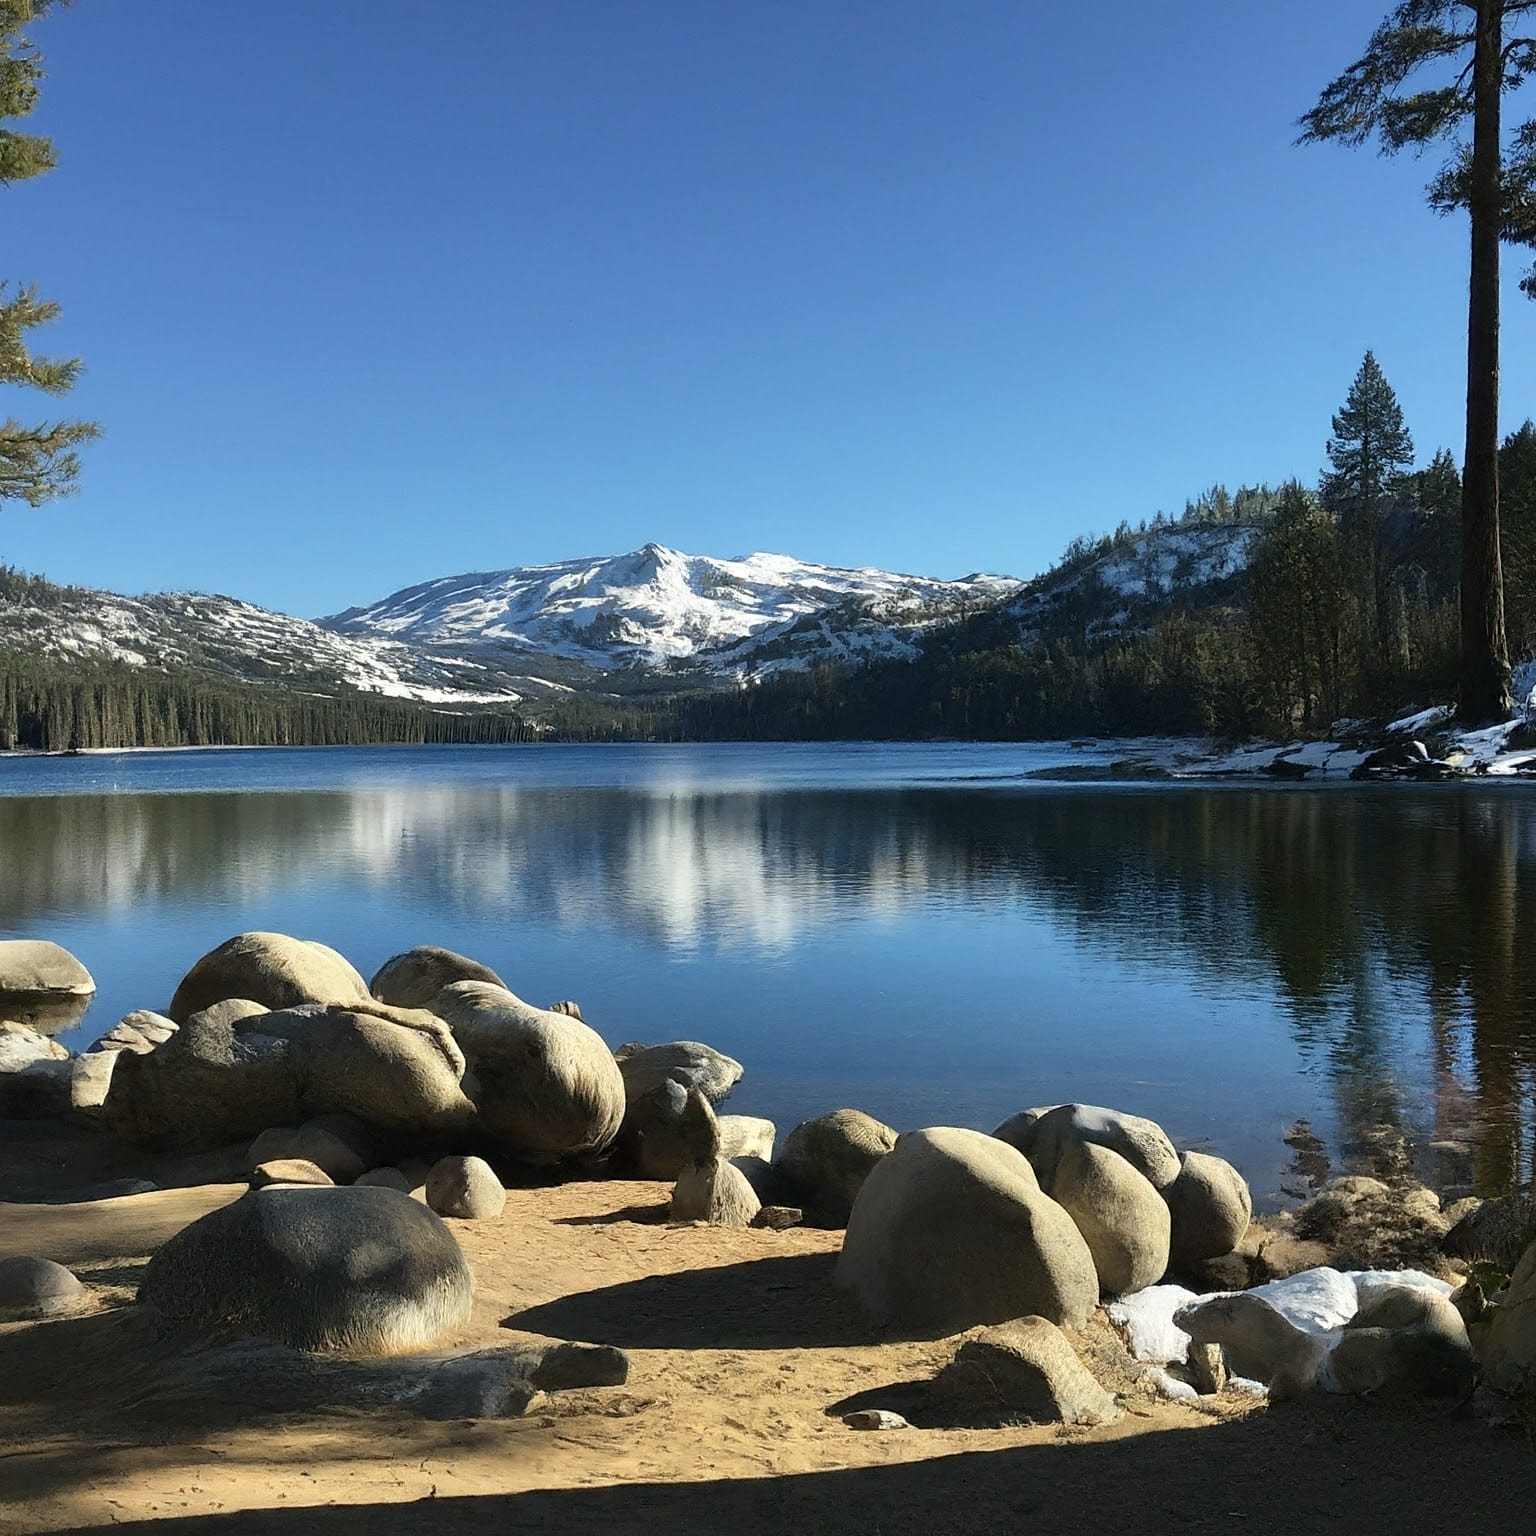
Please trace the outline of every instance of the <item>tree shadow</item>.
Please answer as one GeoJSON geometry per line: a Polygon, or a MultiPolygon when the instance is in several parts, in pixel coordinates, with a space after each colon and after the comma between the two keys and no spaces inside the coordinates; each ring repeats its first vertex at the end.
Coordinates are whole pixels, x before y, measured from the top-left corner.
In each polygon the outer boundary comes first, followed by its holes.
{"type": "Polygon", "coordinates": [[[876,1342],[877,1336],[846,1295],[832,1284],[836,1253],[813,1253],[759,1259],[722,1266],[647,1277],[560,1298],[513,1313],[502,1321],[502,1327],[557,1337],[637,1348],[759,1349],[848,1345],[876,1342]]]}
{"type": "Polygon", "coordinates": [[[1123,1536],[1128,1529],[1209,1531],[1342,1529],[1354,1536],[1401,1536],[1404,1531],[1463,1528],[1470,1519],[1480,1531],[1512,1533],[1527,1529],[1531,1452],[1522,1441],[1465,1420],[1452,1423],[1361,1411],[1346,1415],[1347,1430],[1293,1407],[1211,1425],[1115,1437],[1059,1439],[846,1469],[711,1481],[650,1482],[359,1505],[304,1506],[120,1523],[116,1530],[144,1536],[337,1536],[386,1529],[426,1536],[538,1533],[542,1536],[665,1530],[672,1536],[754,1536],[758,1533],[878,1532],[882,1536],[1015,1536],[1019,1530],[1072,1531],[1074,1536],[1123,1536]]]}

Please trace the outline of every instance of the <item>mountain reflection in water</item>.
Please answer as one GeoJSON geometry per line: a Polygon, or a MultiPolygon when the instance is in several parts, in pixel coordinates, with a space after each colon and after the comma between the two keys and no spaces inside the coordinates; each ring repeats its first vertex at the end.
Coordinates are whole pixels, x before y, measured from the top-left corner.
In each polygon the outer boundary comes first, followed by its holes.
{"type": "Polygon", "coordinates": [[[575,995],[608,1039],[702,1037],[748,1062],[740,1108],[793,1120],[850,1101],[903,1125],[949,1121],[986,1127],[1025,1105],[1078,1096],[1162,1118],[1174,1136],[1234,1155],[1266,1201],[1288,1180],[1283,1133],[1298,1115],[1312,1119],[1337,1160],[1382,1125],[1464,1148],[1485,1190],[1530,1175],[1536,1059],[1531,877],[1536,849],[1536,804],[1517,790],[1366,788],[715,789],[696,787],[454,787],[440,782],[329,790],[0,797],[0,934],[58,938],[90,965],[102,989],[85,1025],[65,1038],[84,1044],[130,1008],[162,1004],[195,956],[240,928],[273,927],[336,943],[366,972],[409,943],[439,942],[485,959],[535,1002],[575,995]]]}

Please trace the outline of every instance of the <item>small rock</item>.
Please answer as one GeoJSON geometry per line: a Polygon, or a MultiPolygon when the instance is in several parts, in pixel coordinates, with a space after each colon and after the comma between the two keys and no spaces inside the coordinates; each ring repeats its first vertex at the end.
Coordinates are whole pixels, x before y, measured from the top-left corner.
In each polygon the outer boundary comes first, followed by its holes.
{"type": "Polygon", "coordinates": [[[715,1158],[684,1169],[675,1186],[669,1207],[669,1218],[675,1222],[701,1221],[720,1226],[748,1227],[761,1209],[757,1195],[741,1171],[722,1159],[715,1158]]]}
{"type": "Polygon", "coordinates": [[[63,1315],[78,1310],[86,1298],[86,1289],[70,1270],[52,1261],[30,1256],[17,1256],[0,1260],[0,1323],[33,1320],[63,1315]]]}
{"type": "Polygon", "coordinates": [[[717,1122],[720,1141],[719,1155],[729,1160],[744,1157],[755,1157],[771,1164],[777,1129],[771,1120],[751,1116],[727,1115],[718,1117],[717,1122]]]}
{"type": "Polygon", "coordinates": [[[579,1021],[585,1022],[580,1006],[575,1000],[567,999],[551,1004],[548,1011],[564,1014],[579,1021]]]}
{"type": "Polygon", "coordinates": [[[762,1206],[750,1224],[755,1228],[778,1230],[785,1230],[804,1224],[804,1213],[800,1208],[776,1205],[762,1206]]]}
{"type": "Polygon", "coordinates": [[[412,1186],[406,1175],[397,1168],[391,1167],[381,1167],[366,1171],[353,1182],[358,1185],[390,1188],[406,1194],[411,1192],[412,1186]]]}
{"type": "Polygon", "coordinates": [[[253,1189],[260,1189],[274,1184],[320,1186],[331,1187],[335,1182],[317,1165],[304,1159],[287,1158],[266,1161],[255,1167],[250,1174],[250,1184],[253,1189]]]}
{"type": "Polygon", "coordinates": [[[451,1156],[440,1159],[433,1166],[426,1180],[426,1203],[440,1215],[471,1220],[493,1219],[501,1214],[506,1202],[506,1192],[494,1170],[482,1158],[451,1156]]]}
{"type": "Polygon", "coordinates": [[[907,1420],[899,1414],[892,1411],[881,1409],[865,1409],[849,1412],[843,1416],[843,1422],[852,1429],[873,1431],[908,1429],[912,1427],[907,1420]]]}
{"type": "Polygon", "coordinates": [[[333,1184],[350,1184],[365,1171],[365,1164],[355,1151],[326,1129],[308,1124],[302,1126],[272,1128],[262,1132],[251,1144],[247,1154],[248,1167],[255,1167],[274,1161],[305,1161],[321,1169],[333,1184]]]}
{"type": "Polygon", "coordinates": [[[1224,1356],[1220,1346],[1214,1343],[1190,1344],[1187,1361],[1189,1372],[1196,1390],[1203,1395],[1219,1394],[1225,1387],[1227,1374],[1224,1356]]]}

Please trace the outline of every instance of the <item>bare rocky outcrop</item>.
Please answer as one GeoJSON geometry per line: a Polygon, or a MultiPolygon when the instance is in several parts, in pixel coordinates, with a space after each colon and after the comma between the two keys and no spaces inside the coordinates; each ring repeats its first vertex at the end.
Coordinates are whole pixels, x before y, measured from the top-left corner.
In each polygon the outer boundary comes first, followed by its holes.
{"type": "Polygon", "coordinates": [[[1099,1283],[1091,1252],[1068,1213],[1045,1194],[1024,1156],[998,1139],[958,1128],[936,1128],[905,1134],[870,1171],[855,1202],[836,1272],[837,1284],[851,1291],[873,1322],[901,1336],[930,1336],[1032,1314],[1065,1326],[1081,1326],[1098,1300],[1099,1283]]]}

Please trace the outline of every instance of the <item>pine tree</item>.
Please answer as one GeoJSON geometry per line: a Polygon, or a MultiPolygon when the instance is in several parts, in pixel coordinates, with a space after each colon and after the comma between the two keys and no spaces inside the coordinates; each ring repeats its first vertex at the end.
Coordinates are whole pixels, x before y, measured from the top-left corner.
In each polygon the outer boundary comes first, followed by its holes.
{"type": "Polygon", "coordinates": [[[1393,619],[1392,558],[1384,547],[1383,524],[1413,457],[1413,447],[1397,397],[1371,351],[1366,352],[1341,411],[1333,416],[1327,454],[1332,469],[1322,477],[1321,496],[1323,504],[1338,522],[1347,558],[1370,593],[1374,644],[1382,690],[1389,693],[1401,660],[1401,647],[1393,642],[1398,628],[1393,619]]]}
{"type": "Polygon", "coordinates": [[[1371,351],[1367,351],[1351,386],[1345,404],[1331,419],[1332,435],[1325,450],[1333,470],[1323,478],[1322,497],[1347,535],[1362,527],[1375,536],[1403,472],[1412,463],[1414,448],[1397,397],[1371,351]]]}
{"type": "MultiPolygon", "coordinates": [[[[79,469],[77,447],[99,434],[96,424],[82,421],[47,421],[28,425],[11,417],[0,421],[0,501],[19,500],[35,507],[74,488],[79,469]]],[[[34,287],[0,281],[0,383],[34,388],[55,396],[69,392],[82,369],[80,359],[53,359],[31,355],[27,345],[27,333],[57,317],[58,304],[40,298],[34,287]]],[[[34,109],[43,77],[42,59],[23,29],[46,13],[57,0],[0,0],[0,124],[24,118],[34,109]]],[[[53,145],[47,138],[0,127],[0,187],[43,174],[54,167],[53,145]]]]}
{"type": "Polygon", "coordinates": [[[1523,655],[1529,655],[1536,644],[1536,425],[1529,420],[1504,440],[1499,455],[1502,555],[1506,576],[1509,633],[1523,655]]]}
{"type": "Polygon", "coordinates": [[[1502,96],[1519,88],[1536,65],[1536,36],[1508,36],[1504,24],[1536,9],[1536,0],[1402,0],[1376,28],[1363,55],[1324,89],[1316,106],[1301,119],[1302,143],[1335,140],[1355,146],[1376,138],[1385,154],[1445,141],[1453,146],[1451,157],[1429,188],[1429,204],[1440,212],[1467,209],[1470,225],[1468,372],[1462,527],[1460,714],[1470,724],[1507,716],[1510,694],[1499,536],[1498,423],[1499,273],[1501,239],[1536,245],[1536,119],[1521,125],[1506,153],[1501,127],[1502,96]],[[1422,68],[1440,66],[1438,81],[1409,90],[1422,68]]]}

